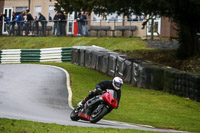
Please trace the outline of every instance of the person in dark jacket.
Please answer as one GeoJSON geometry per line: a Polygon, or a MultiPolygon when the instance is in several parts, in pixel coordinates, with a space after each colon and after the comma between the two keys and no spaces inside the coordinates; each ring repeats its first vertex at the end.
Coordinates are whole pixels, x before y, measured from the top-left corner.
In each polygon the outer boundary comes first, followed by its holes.
{"type": "Polygon", "coordinates": [[[58,20],[57,25],[57,35],[56,33],[57,36],[64,35],[66,33],[65,29],[64,25],[65,27],[65,19],[66,19],[64,14],[61,12],[59,12],[57,16],[58,20]]]}
{"type": "Polygon", "coordinates": [[[121,89],[120,89],[123,83],[123,80],[119,77],[115,77],[112,81],[110,80],[106,80],[101,82],[97,84],[96,85],[96,89],[93,89],[95,90],[89,92],[88,96],[84,98],[81,102],[78,103],[78,106],[83,106],[87,101],[95,96],[99,95],[101,93],[99,92],[106,91],[106,89],[111,89],[116,91],[117,93],[117,99],[118,103],[117,108],[118,108],[121,96],[121,89]]]}
{"type": "Polygon", "coordinates": [[[62,11],[61,15],[62,13],[62,35],[66,35],[66,23],[67,25],[66,21],[66,17],[64,13],[62,11]]]}
{"type": "Polygon", "coordinates": [[[81,13],[79,13],[77,17],[78,27],[78,32],[77,36],[81,36],[82,32],[82,26],[81,13]]]}
{"type": "Polygon", "coordinates": [[[25,29],[25,35],[28,36],[31,25],[31,23],[33,20],[33,18],[30,12],[29,11],[28,9],[25,13],[24,17],[25,29]]]}
{"type": "Polygon", "coordinates": [[[4,27],[6,27],[6,31],[7,31],[9,35],[10,33],[10,19],[7,15],[6,17],[6,14],[2,15],[4,16],[4,20],[6,23],[5,22],[6,26],[4,27]]]}
{"type": "Polygon", "coordinates": [[[27,28],[26,33],[28,34],[31,28],[32,24],[34,20],[34,19],[30,11],[29,10],[29,9],[26,10],[27,14],[27,28]]]}
{"type": "Polygon", "coordinates": [[[52,34],[54,35],[58,33],[56,33],[57,31],[57,27],[58,23],[57,25],[58,21],[58,13],[56,13],[53,19],[54,23],[53,28],[53,33],[52,34]]]}
{"type": "Polygon", "coordinates": [[[41,23],[42,27],[42,35],[45,36],[46,36],[46,26],[47,22],[45,17],[40,13],[38,13],[39,17],[38,21],[41,23]]]}
{"type": "Polygon", "coordinates": [[[9,35],[14,35],[14,29],[15,31],[14,27],[15,29],[15,24],[14,20],[16,19],[16,13],[14,12],[12,12],[12,17],[11,26],[11,30],[9,35]]]}
{"type": "Polygon", "coordinates": [[[34,23],[35,32],[35,36],[38,36],[39,34],[39,25],[38,18],[39,17],[35,16],[34,23]]]}
{"type": "Polygon", "coordinates": [[[63,20],[62,15],[60,12],[58,12],[57,17],[57,31],[56,35],[58,36],[62,35],[62,18],[63,20]]]}

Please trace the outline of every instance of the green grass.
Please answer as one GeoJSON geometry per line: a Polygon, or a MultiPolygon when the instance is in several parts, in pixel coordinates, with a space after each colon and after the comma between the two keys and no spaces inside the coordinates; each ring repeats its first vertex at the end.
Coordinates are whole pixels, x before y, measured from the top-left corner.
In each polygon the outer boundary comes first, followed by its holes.
{"type": "MultiPolygon", "coordinates": [[[[135,88],[129,84],[125,83],[122,88],[122,95],[119,107],[119,109],[113,110],[110,114],[105,117],[105,119],[112,120],[120,121],[139,124],[149,125],[160,128],[168,128],[187,131],[200,132],[200,103],[195,102],[187,99],[175,96],[159,91],[144,89],[135,88]]],[[[103,80],[111,80],[112,78],[97,71],[86,68],[68,63],[45,63],[48,64],[55,65],[61,67],[65,69],[69,72],[71,79],[71,85],[73,93],[73,104],[74,106],[88,94],[89,90],[94,90],[96,83],[97,83],[103,80]]]]}
{"type": "MultiPolygon", "coordinates": [[[[117,110],[114,110],[103,119],[105,119],[125,122],[139,124],[150,125],[159,128],[167,128],[195,132],[200,132],[200,103],[195,102],[187,99],[175,96],[162,92],[153,90],[143,89],[136,88],[130,85],[125,83],[122,88],[122,95],[119,107],[117,110]]],[[[70,63],[41,63],[44,64],[53,65],[64,68],[69,72],[71,80],[71,85],[73,93],[73,104],[74,106],[87,95],[89,90],[94,90],[96,83],[97,83],[103,80],[111,80],[112,78],[106,75],[90,69],[79,66],[74,65],[70,63]]],[[[83,130],[87,132],[99,132],[102,130],[100,129],[86,128],[86,129],[78,127],[75,128],[73,127],[60,126],[48,124],[44,124],[32,122],[27,128],[24,128],[24,125],[26,125],[26,121],[21,121],[10,120],[0,119],[0,132],[6,129],[10,130],[13,132],[18,132],[20,129],[19,133],[25,131],[32,132],[32,130],[38,130],[40,133],[49,128],[53,132],[58,132],[62,129],[63,131],[68,130],[73,130],[79,131],[83,130]],[[13,121],[19,126],[13,126],[13,121]]],[[[131,130],[126,130],[110,129],[110,132],[131,132],[131,130]]],[[[106,132],[108,130],[102,129],[106,132]]],[[[138,131],[133,131],[134,132],[140,132],[138,131]]]]}
{"type": "Polygon", "coordinates": [[[43,48],[62,47],[81,46],[88,46],[95,45],[103,47],[111,50],[115,50],[120,49],[125,50],[142,49],[146,49],[146,42],[142,41],[142,39],[138,38],[117,38],[99,37],[101,38],[93,37],[0,37],[0,49],[36,49],[43,48]]]}
{"type": "Polygon", "coordinates": [[[132,130],[128,129],[120,129],[102,128],[97,128],[81,127],[71,126],[67,126],[52,124],[41,123],[37,122],[33,122],[21,120],[20,120],[0,119],[0,133],[135,133],[153,133],[149,131],[132,130]]]}
{"type": "MultiPolygon", "coordinates": [[[[160,128],[169,128],[194,132],[200,132],[200,103],[195,102],[187,99],[171,95],[163,92],[152,90],[142,89],[136,88],[128,84],[124,84],[122,90],[122,95],[120,104],[118,109],[113,111],[105,117],[105,119],[112,120],[120,121],[139,124],[149,125],[160,128]]],[[[146,42],[145,42],[138,38],[108,38],[104,37],[100,38],[92,37],[87,38],[85,37],[0,37],[0,49],[14,49],[18,48],[25,49],[36,49],[40,48],[61,47],[70,47],[74,45],[95,45],[107,48],[107,49],[114,50],[120,49],[121,50],[131,50],[146,49],[146,42]]],[[[70,73],[71,79],[71,83],[73,94],[73,104],[74,106],[87,95],[89,90],[94,90],[96,83],[97,83],[103,80],[112,79],[106,75],[90,69],[78,66],[68,63],[43,63],[46,64],[55,65],[61,67],[65,69],[70,73]]],[[[14,132],[28,132],[26,133],[33,132],[32,130],[38,130],[38,132],[46,132],[46,127],[52,129],[51,132],[63,132],[59,129],[73,131],[75,127],[65,126],[59,126],[51,124],[44,124],[32,122],[31,121],[28,129],[23,131],[24,127],[27,123],[27,121],[19,121],[3,119],[0,119],[0,133],[6,129],[12,130],[14,132]],[[13,121],[15,121],[15,125],[19,126],[13,126],[13,121]]],[[[83,130],[87,132],[100,132],[101,130],[105,132],[108,129],[102,129],[84,128],[76,127],[74,132],[78,132],[83,130]]],[[[138,132],[140,131],[111,129],[110,133],[111,132],[138,132]]]]}

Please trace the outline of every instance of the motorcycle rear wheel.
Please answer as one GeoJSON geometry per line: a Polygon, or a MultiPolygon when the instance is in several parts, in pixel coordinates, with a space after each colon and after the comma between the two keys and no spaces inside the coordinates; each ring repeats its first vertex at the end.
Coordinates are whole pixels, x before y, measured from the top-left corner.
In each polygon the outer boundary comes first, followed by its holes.
{"type": "Polygon", "coordinates": [[[77,121],[81,118],[79,118],[77,109],[76,108],[71,112],[70,117],[72,121],[77,121]]]}
{"type": "Polygon", "coordinates": [[[90,121],[91,123],[95,123],[102,119],[107,113],[108,111],[108,107],[107,109],[104,105],[101,109],[102,110],[100,110],[97,112],[96,113],[97,109],[95,109],[92,113],[90,117],[90,121]]]}

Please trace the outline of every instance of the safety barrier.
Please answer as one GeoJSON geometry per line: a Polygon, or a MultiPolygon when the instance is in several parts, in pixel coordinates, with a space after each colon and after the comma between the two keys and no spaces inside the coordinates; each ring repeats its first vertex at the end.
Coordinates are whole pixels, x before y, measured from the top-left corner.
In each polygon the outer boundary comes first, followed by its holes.
{"type": "Polygon", "coordinates": [[[140,60],[134,59],[125,55],[110,51],[106,49],[100,47],[90,46],[73,46],[72,49],[72,63],[78,65],[94,69],[101,72],[113,77],[118,76],[123,78],[125,82],[130,83],[135,86],[142,88],[160,90],[176,95],[183,97],[189,98],[196,101],[200,102],[200,75],[198,74],[187,73],[169,67],[163,66],[140,60]]]}
{"type": "Polygon", "coordinates": [[[16,63],[33,62],[71,62],[71,48],[69,47],[62,47],[60,48],[53,48],[35,49],[12,49],[0,50],[0,62],[1,64],[10,63],[16,63]]]}

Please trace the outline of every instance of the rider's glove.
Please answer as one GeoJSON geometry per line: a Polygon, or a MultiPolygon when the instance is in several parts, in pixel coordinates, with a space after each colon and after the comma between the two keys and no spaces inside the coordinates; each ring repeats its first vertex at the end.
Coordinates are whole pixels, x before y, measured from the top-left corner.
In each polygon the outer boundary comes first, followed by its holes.
{"type": "Polygon", "coordinates": [[[99,94],[103,93],[102,92],[101,88],[96,88],[97,93],[99,94]]]}

